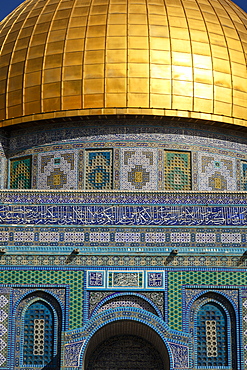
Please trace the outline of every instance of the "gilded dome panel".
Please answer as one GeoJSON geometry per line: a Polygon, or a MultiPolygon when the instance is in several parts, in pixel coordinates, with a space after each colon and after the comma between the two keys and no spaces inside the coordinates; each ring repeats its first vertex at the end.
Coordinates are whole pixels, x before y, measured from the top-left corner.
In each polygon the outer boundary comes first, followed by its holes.
{"type": "Polygon", "coordinates": [[[110,114],[148,114],[203,119],[247,126],[247,14],[229,0],[50,0],[27,0],[0,23],[0,118],[2,126],[35,120],[68,116],[110,114]]]}

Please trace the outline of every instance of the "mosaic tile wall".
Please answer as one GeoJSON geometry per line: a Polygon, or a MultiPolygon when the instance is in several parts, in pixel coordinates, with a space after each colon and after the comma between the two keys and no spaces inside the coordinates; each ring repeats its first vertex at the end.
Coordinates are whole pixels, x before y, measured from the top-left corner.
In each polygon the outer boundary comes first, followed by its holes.
{"type": "Polygon", "coordinates": [[[24,286],[33,284],[35,286],[41,287],[49,284],[58,287],[65,285],[63,284],[70,286],[69,302],[70,306],[69,311],[69,325],[70,329],[82,326],[82,317],[81,313],[83,308],[83,277],[84,275],[82,270],[77,271],[65,269],[63,270],[56,270],[56,267],[49,270],[46,270],[40,267],[36,267],[35,269],[29,269],[27,270],[23,269],[13,268],[9,271],[5,269],[0,271],[0,284],[19,284],[24,286]]]}
{"type": "Polygon", "coordinates": [[[229,286],[229,288],[232,286],[243,286],[243,287],[247,285],[247,275],[242,271],[233,270],[212,269],[208,271],[203,269],[199,272],[196,268],[192,268],[188,270],[172,271],[172,270],[168,272],[168,284],[169,294],[168,309],[169,323],[170,327],[177,330],[181,330],[182,310],[182,286],[190,285],[219,286],[229,286]]]}
{"type": "Polygon", "coordinates": [[[236,167],[236,160],[230,157],[226,156],[221,156],[204,152],[205,153],[200,152],[198,155],[198,167],[199,189],[202,190],[210,190],[217,191],[222,190],[233,191],[237,190],[236,167]]]}
{"type": "Polygon", "coordinates": [[[6,368],[7,364],[8,350],[8,322],[9,317],[10,295],[10,289],[8,288],[0,288],[0,368],[6,368]]]}
{"type": "MultiPolygon", "coordinates": [[[[51,151],[46,150],[42,153],[32,155],[32,187],[40,189],[78,189],[101,190],[113,189],[132,190],[211,190],[227,190],[234,191],[241,186],[244,191],[244,164],[240,172],[240,161],[228,156],[222,156],[200,152],[195,152],[193,147],[189,148],[192,152],[168,151],[158,147],[154,149],[148,144],[140,148],[131,147],[119,150],[115,147],[116,143],[111,143],[112,150],[83,149],[79,151],[71,146],[70,150],[65,149],[69,145],[59,146],[60,150],[55,150],[57,146],[51,146],[51,151]],[[191,157],[193,158],[191,170],[191,157]]],[[[21,156],[12,162],[23,161],[21,156]]],[[[101,143],[103,147],[106,143],[101,143]]]]}
{"type": "MultiPolygon", "coordinates": [[[[154,269],[150,270],[144,266],[142,269],[133,269],[128,267],[117,270],[108,269],[108,272],[114,271],[124,273],[127,283],[133,281],[132,275],[146,273],[152,275],[156,282],[161,278],[157,274],[163,274],[168,277],[167,284],[161,289],[159,285],[160,292],[157,292],[157,284],[155,284],[153,293],[145,292],[146,288],[144,287],[140,294],[154,302],[159,308],[159,302],[161,299],[161,310],[164,304],[164,312],[170,328],[169,330],[173,329],[182,331],[181,336],[184,332],[182,330],[183,319],[183,315],[189,302],[199,291],[206,289],[205,284],[213,290],[220,290],[227,297],[235,302],[238,308],[239,303],[239,299],[237,295],[237,290],[232,288],[240,285],[246,288],[247,278],[242,269],[241,271],[220,268],[209,270],[205,268],[169,269],[165,269],[158,271],[154,269]],[[193,286],[187,294],[187,301],[182,306],[182,290],[183,286],[193,286]],[[162,296],[156,297],[159,294],[163,295],[164,290],[166,297],[164,302],[162,296]]],[[[14,298],[14,302],[18,302],[18,297],[31,289],[24,286],[30,285],[40,287],[47,285],[52,284],[55,293],[59,295],[59,283],[64,287],[64,283],[70,287],[70,304],[69,309],[70,319],[70,329],[77,329],[82,328],[83,322],[83,312],[82,308],[83,300],[83,288],[82,283],[83,269],[80,267],[69,270],[68,267],[47,269],[44,267],[36,267],[30,270],[26,267],[22,268],[17,268],[13,271],[9,270],[6,267],[0,270],[0,279],[6,284],[23,284],[22,288],[17,288],[14,298]]],[[[2,289],[8,289],[3,287],[0,291],[0,320],[2,320],[0,326],[0,362],[6,358],[6,354],[3,350],[7,347],[1,342],[7,339],[3,326],[6,324],[8,316],[8,304],[9,298],[5,295],[9,292],[2,289]]],[[[90,305],[84,304],[84,311],[88,309],[88,318],[92,309],[91,304],[96,300],[96,304],[100,302],[100,297],[96,290],[93,298],[90,298],[90,305]]],[[[105,289],[102,293],[102,303],[107,296],[111,299],[113,291],[108,290],[108,294],[105,289]]],[[[243,291],[243,309],[246,305],[246,295],[243,291]]],[[[91,268],[87,273],[88,278],[91,279],[91,274],[95,271],[91,268]]],[[[136,301],[133,295],[134,308],[140,308],[136,301]]],[[[116,291],[125,291],[122,283],[116,291]]],[[[106,272],[106,268],[102,267],[97,272],[106,272]]],[[[127,297],[132,302],[130,294],[127,290],[127,297]]],[[[109,306],[112,310],[119,306],[115,304],[114,307],[109,306]]],[[[119,294],[116,302],[121,301],[119,294]]],[[[88,286],[87,290],[90,292],[92,288],[88,286]]],[[[130,287],[131,284],[126,283],[126,286],[130,287]]],[[[154,311],[153,315],[158,315],[154,311]]],[[[102,309],[99,313],[103,313],[102,309]]]]}
{"type": "Polygon", "coordinates": [[[133,229],[128,227],[119,230],[115,227],[102,229],[82,228],[52,227],[35,227],[25,228],[6,226],[0,228],[0,242],[2,247],[7,247],[9,252],[31,252],[67,253],[73,248],[80,248],[81,253],[99,252],[116,253],[140,252],[151,253],[166,253],[170,251],[174,248],[180,248],[179,252],[188,253],[196,253],[205,252],[241,254],[247,246],[247,235],[246,230],[242,228],[233,230],[220,228],[214,229],[207,228],[207,230],[190,228],[185,229],[181,229],[176,233],[173,228],[157,228],[154,230],[147,230],[140,228],[133,229]]]}
{"type": "Polygon", "coordinates": [[[157,183],[158,177],[157,149],[148,148],[142,147],[144,148],[127,148],[121,149],[120,154],[121,161],[120,174],[120,188],[124,190],[156,190],[158,185],[157,183]]]}
{"type": "Polygon", "coordinates": [[[188,152],[166,151],[164,153],[164,186],[165,190],[191,190],[191,157],[190,159],[191,154],[188,152]]]}
{"type": "Polygon", "coordinates": [[[242,191],[246,191],[247,189],[247,161],[241,161],[241,178],[240,187],[242,191]]]}
{"type": "MultiPolygon", "coordinates": [[[[36,188],[66,190],[86,188],[90,190],[125,189],[130,192],[43,192],[0,192],[1,206],[0,214],[4,223],[0,229],[0,243],[8,252],[0,256],[0,284],[21,284],[23,290],[26,285],[35,284],[41,287],[45,284],[57,286],[66,284],[70,287],[69,300],[70,330],[81,328],[90,315],[86,292],[101,293],[132,290],[151,299],[151,294],[160,294],[156,300],[161,302],[160,309],[171,329],[182,330],[184,309],[182,292],[184,285],[225,286],[230,291],[230,284],[247,288],[246,270],[247,260],[240,258],[247,247],[246,197],[242,194],[205,194],[203,190],[246,190],[247,152],[246,139],[238,137],[229,137],[212,132],[208,135],[198,131],[159,127],[151,133],[148,129],[106,128],[75,128],[73,133],[69,127],[59,131],[55,129],[42,134],[31,130],[27,135],[12,136],[10,154],[16,158],[32,156],[32,186],[36,188]],[[174,169],[171,190],[187,190],[189,185],[195,190],[202,189],[201,193],[160,193],[152,191],[165,189],[170,169],[174,169]],[[179,163],[168,164],[168,156],[178,154],[179,163]],[[180,252],[173,258],[168,257],[174,248],[180,252]],[[80,254],[71,258],[72,251],[79,247],[80,254]],[[90,270],[84,282],[84,270],[90,270]],[[150,193],[137,191],[150,189],[150,193]]],[[[179,360],[182,347],[173,343],[172,351],[176,354],[176,367],[187,368],[179,360]]],[[[0,337],[0,363],[6,359],[5,334],[0,337]]],[[[9,314],[7,306],[1,307],[1,295],[8,297],[0,290],[0,320],[9,314]]],[[[247,330],[247,320],[244,312],[243,333],[247,330]]],[[[247,308],[246,295],[243,300],[243,312],[247,308]]],[[[243,348],[247,364],[247,347],[243,348]]],[[[244,346],[247,346],[247,337],[244,333],[244,346]]],[[[5,325],[7,317],[0,324],[5,325]]]]}
{"type": "MultiPolygon", "coordinates": [[[[22,255],[18,254],[6,254],[1,256],[0,261],[0,266],[49,266],[81,266],[85,267],[94,266],[122,266],[129,267],[152,266],[162,267],[166,266],[173,267],[209,267],[220,267],[243,268],[247,268],[247,259],[241,260],[241,256],[232,256],[218,254],[211,256],[205,256],[196,254],[187,256],[179,254],[176,258],[169,259],[168,255],[160,255],[157,251],[145,256],[136,254],[131,254],[127,255],[118,253],[100,255],[95,250],[93,256],[89,255],[77,255],[74,259],[69,258],[69,254],[59,254],[54,251],[45,256],[42,254],[22,255]]],[[[72,249],[68,252],[71,253],[72,249]]]]}
{"type": "MultiPolygon", "coordinates": [[[[107,125],[101,128],[97,127],[75,127],[63,126],[58,130],[55,124],[51,131],[41,132],[32,129],[19,135],[17,131],[11,135],[9,151],[11,157],[17,158],[32,155],[32,187],[48,189],[99,189],[148,190],[212,190],[245,190],[245,171],[244,162],[247,162],[247,138],[235,136],[231,132],[227,135],[205,129],[177,126],[153,126],[149,123],[143,123],[143,127],[138,127],[138,118],[131,127],[125,125],[118,127],[107,125]],[[182,160],[178,166],[171,161],[168,166],[168,156],[175,153],[180,156],[189,155],[191,159],[186,161],[185,168],[182,160]],[[89,154],[94,155],[97,151],[99,156],[89,163],[89,154]],[[41,157],[48,162],[41,165],[41,157]],[[174,177],[182,183],[174,183],[174,177]],[[191,169],[186,165],[191,162],[191,169]],[[110,157],[106,158],[108,152],[110,157]],[[172,170],[168,170],[171,165],[172,170]]],[[[6,179],[1,175],[1,181],[6,183],[6,179]]]]}
{"type": "Polygon", "coordinates": [[[244,365],[247,366],[247,289],[245,288],[246,289],[242,289],[242,312],[243,320],[242,324],[243,336],[244,360],[244,365]]]}
{"type": "Polygon", "coordinates": [[[85,189],[95,190],[99,190],[112,189],[113,184],[112,179],[112,173],[113,169],[112,162],[112,150],[86,150],[85,155],[85,189]]]}
{"type": "Polygon", "coordinates": [[[61,151],[57,150],[58,151],[48,152],[38,154],[38,165],[37,188],[40,189],[54,189],[58,190],[67,189],[76,189],[78,186],[77,172],[78,158],[78,151],[76,150],[72,151],[66,150],[61,151]]]}
{"type": "MultiPolygon", "coordinates": [[[[71,268],[67,267],[61,268],[52,267],[48,269],[40,266],[30,269],[26,267],[16,267],[10,271],[6,266],[0,269],[0,284],[14,284],[14,294],[11,302],[16,303],[20,297],[34,287],[38,289],[49,285],[48,290],[54,290],[55,296],[60,296],[63,302],[65,298],[60,286],[68,286],[70,290],[69,297],[69,303],[70,329],[83,328],[83,312],[88,310],[87,317],[89,317],[93,307],[101,302],[105,304],[105,309],[109,308],[113,309],[126,306],[125,302],[121,307],[117,303],[125,300],[119,296],[119,292],[129,288],[133,285],[133,281],[138,281],[137,285],[141,296],[145,297],[163,310],[170,329],[181,330],[181,336],[184,332],[183,323],[185,311],[190,301],[195,295],[208,287],[213,291],[220,291],[227,299],[231,299],[238,309],[239,305],[238,288],[242,285],[243,297],[243,324],[245,328],[247,322],[246,317],[246,289],[247,277],[243,270],[217,268],[213,269],[202,268],[172,269],[167,268],[159,269],[142,267],[144,268],[134,269],[130,267],[130,260],[126,261],[128,266],[120,269],[104,268],[106,261],[100,257],[101,267],[96,271],[107,275],[110,283],[111,272],[125,274],[126,283],[122,284],[122,276],[117,276],[118,285],[117,290],[117,299],[113,306],[109,305],[105,299],[112,299],[114,291],[106,287],[100,294],[96,289],[94,296],[90,297],[90,303],[83,304],[83,278],[85,273],[91,283],[85,288],[92,293],[92,286],[96,287],[93,282],[95,270],[91,267],[97,262],[91,258],[90,263],[90,269],[84,272],[81,266],[71,268]],[[148,277],[143,280],[149,285],[139,288],[140,277],[143,273],[148,277]],[[182,293],[183,287],[189,287],[184,303],[182,293]],[[155,292],[148,292],[149,287],[153,288],[155,292]],[[162,299],[165,292],[165,300],[162,299]],[[22,286],[17,287],[20,283],[22,286]]],[[[10,289],[1,287],[0,292],[0,366],[6,369],[7,347],[7,326],[9,311],[9,300],[10,289]]],[[[135,309],[141,309],[138,298],[134,299],[135,292],[126,290],[127,297],[135,309]]],[[[97,277],[98,288],[102,278],[97,277]]],[[[157,315],[149,306],[149,311],[157,315]]],[[[246,343],[245,330],[243,339],[246,343]]],[[[100,315],[105,310],[99,310],[100,315]]],[[[247,349],[243,347],[244,355],[247,349]]],[[[144,317],[139,315],[140,320],[144,317]]]]}
{"type": "Polygon", "coordinates": [[[0,150],[0,189],[4,189],[6,187],[7,179],[7,161],[3,153],[2,154],[0,150]]]}
{"type": "Polygon", "coordinates": [[[30,156],[26,157],[21,157],[18,159],[14,159],[10,161],[10,188],[13,189],[30,189],[31,187],[31,172],[32,158],[33,157],[30,156]]]}
{"type": "Polygon", "coordinates": [[[78,192],[16,191],[11,190],[0,192],[1,207],[0,214],[2,225],[0,229],[0,242],[9,252],[26,254],[35,252],[44,253],[69,254],[74,247],[79,248],[81,253],[125,254],[131,253],[170,253],[174,248],[179,249],[179,253],[190,254],[204,253],[242,255],[247,247],[247,236],[245,228],[247,224],[246,193],[233,193],[229,199],[229,193],[221,192],[216,193],[182,192],[178,193],[158,192],[94,192],[86,191],[78,192]],[[113,198],[115,205],[111,205],[113,198]]]}

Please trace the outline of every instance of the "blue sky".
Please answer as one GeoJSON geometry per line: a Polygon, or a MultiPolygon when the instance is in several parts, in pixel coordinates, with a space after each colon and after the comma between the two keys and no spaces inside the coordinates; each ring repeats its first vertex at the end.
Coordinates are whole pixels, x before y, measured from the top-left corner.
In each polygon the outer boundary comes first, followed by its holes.
{"type": "MultiPolygon", "coordinates": [[[[1,20],[15,8],[21,3],[24,1],[22,0],[10,0],[4,1],[6,0],[0,0],[1,1],[0,10],[0,20],[1,20]]],[[[234,2],[247,12],[247,0],[234,0],[234,2]]]]}

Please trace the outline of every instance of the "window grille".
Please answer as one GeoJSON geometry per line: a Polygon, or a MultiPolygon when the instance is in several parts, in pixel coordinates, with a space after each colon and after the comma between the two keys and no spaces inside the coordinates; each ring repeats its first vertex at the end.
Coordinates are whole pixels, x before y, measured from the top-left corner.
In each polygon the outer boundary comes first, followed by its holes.
{"type": "Polygon", "coordinates": [[[207,303],[201,307],[198,313],[197,318],[197,364],[199,367],[218,366],[228,366],[227,332],[227,320],[226,315],[223,309],[218,305],[214,303],[207,303]]]}
{"type": "Polygon", "coordinates": [[[23,365],[30,365],[43,366],[48,364],[52,361],[54,348],[54,320],[53,313],[49,306],[44,303],[39,301],[34,303],[30,305],[25,314],[24,319],[24,334],[23,357],[23,365]]]}

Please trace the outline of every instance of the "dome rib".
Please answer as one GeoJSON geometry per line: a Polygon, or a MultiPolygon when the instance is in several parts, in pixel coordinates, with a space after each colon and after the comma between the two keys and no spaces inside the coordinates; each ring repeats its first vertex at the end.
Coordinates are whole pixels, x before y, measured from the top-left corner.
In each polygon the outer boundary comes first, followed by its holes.
{"type": "Polygon", "coordinates": [[[185,117],[247,126],[247,14],[229,0],[53,0],[27,0],[0,23],[0,125],[5,126],[29,121],[72,116],[82,116],[108,114],[138,114],[185,117]]]}

